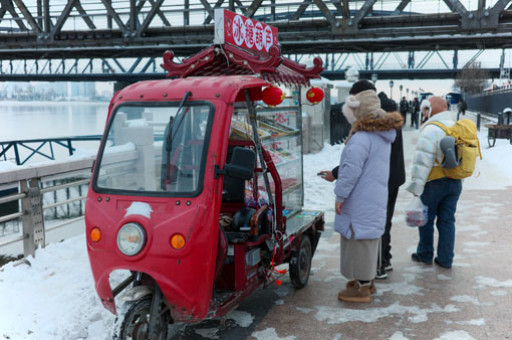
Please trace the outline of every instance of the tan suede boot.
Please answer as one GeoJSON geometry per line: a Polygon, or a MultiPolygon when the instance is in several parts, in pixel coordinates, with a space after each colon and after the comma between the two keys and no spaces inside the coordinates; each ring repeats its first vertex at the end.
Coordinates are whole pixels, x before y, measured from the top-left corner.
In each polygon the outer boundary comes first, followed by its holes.
{"type": "MultiPolygon", "coordinates": [[[[369,289],[371,294],[375,294],[377,290],[376,291],[375,280],[374,278],[370,283],[370,287],[369,289]]],[[[355,280],[351,280],[346,283],[346,287],[347,289],[355,284],[356,280],[354,279],[355,280]]]]}
{"type": "Polygon", "coordinates": [[[347,289],[343,290],[338,293],[338,299],[342,301],[348,302],[369,303],[371,300],[371,296],[370,289],[371,283],[362,286],[356,281],[348,286],[347,289]]]}
{"type": "Polygon", "coordinates": [[[371,294],[375,294],[377,290],[376,289],[375,283],[375,279],[372,279],[370,283],[370,287],[369,289],[371,294]]]}

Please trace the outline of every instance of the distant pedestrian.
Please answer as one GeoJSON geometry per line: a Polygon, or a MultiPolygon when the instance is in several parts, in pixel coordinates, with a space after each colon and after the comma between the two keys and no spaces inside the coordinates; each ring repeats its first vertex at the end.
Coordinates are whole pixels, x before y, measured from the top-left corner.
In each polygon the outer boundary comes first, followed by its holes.
{"type": "Polygon", "coordinates": [[[380,238],[384,231],[387,201],[387,184],[389,175],[391,143],[396,139],[396,130],[402,126],[403,118],[397,113],[387,113],[380,108],[381,104],[373,85],[364,79],[353,84],[343,108],[343,113],[352,126],[341,156],[339,170],[334,192],[336,196],[335,211],[335,230],[341,234],[341,274],[349,280],[345,288],[338,293],[338,299],[351,302],[371,302],[371,293],[376,290],[373,281],[377,272],[378,247],[380,238]]]}
{"type": "Polygon", "coordinates": [[[417,130],[419,127],[419,121],[418,123],[420,112],[420,105],[419,101],[417,97],[416,96],[413,100],[412,104],[411,115],[411,127],[413,127],[415,126],[417,130]]]}
{"type": "Polygon", "coordinates": [[[405,96],[401,98],[400,105],[400,109],[399,109],[404,121],[404,126],[406,123],[406,119],[407,113],[409,110],[409,104],[405,96]]]}
{"type": "Polygon", "coordinates": [[[458,111],[459,115],[461,112],[464,116],[467,109],[467,105],[465,101],[461,98],[458,104],[458,111]]]}
{"type": "MultiPolygon", "coordinates": [[[[455,231],[455,214],[458,200],[462,190],[462,180],[445,177],[432,170],[441,164],[443,155],[439,143],[446,133],[439,127],[432,124],[423,126],[418,140],[411,171],[412,181],[405,189],[415,196],[420,196],[421,201],[428,207],[428,219],[427,224],[419,228],[419,239],[416,252],[411,255],[413,261],[432,265],[434,254],[434,222],[437,218],[436,226],[439,234],[437,248],[437,256],[434,260],[437,265],[444,268],[451,268],[454,255],[455,231]]],[[[452,117],[452,113],[448,111],[446,101],[440,97],[435,96],[425,100],[421,103],[422,117],[422,123],[428,123],[434,121],[440,122],[448,128],[455,123],[452,117]]]]}

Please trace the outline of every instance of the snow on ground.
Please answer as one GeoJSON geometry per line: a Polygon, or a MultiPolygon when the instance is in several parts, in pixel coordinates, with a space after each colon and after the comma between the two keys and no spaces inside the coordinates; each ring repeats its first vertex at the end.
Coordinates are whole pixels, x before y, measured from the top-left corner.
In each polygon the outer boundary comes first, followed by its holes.
{"type": "MultiPolygon", "coordinates": [[[[23,263],[9,263],[0,269],[0,339],[38,339],[76,339],[101,340],[108,339],[115,317],[103,308],[96,294],[87,255],[84,235],[80,235],[38,250],[35,257],[30,257],[23,263]]],[[[338,164],[343,145],[326,145],[320,153],[304,156],[305,208],[325,210],[327,221],[332,221],[334,214],[334,196],[332,192],[332,184],[325,181],[315,174],[321,170],[329,170],[338,164]]],[[[512,186],[512,177],[509,172],[512,167],[511,146],[507,140],[497,140],[494,148],[487,147],[487,132],[485,128],[480,133],[483,159],[479,164],[480,174],[478,178],[468,178],[463,186],[473,189],[504,189],[512,186]]],[[[302,310],[320,320],[337,323],[349,320],[361,320],[364,312],[364,320],[374,320],[395,314],[407,313],[418,322],[424,320],[429,313],[445,313],[453,311],[456,307],[449,305],[442,307],[432,305],[431,309],[421,309],[396,303],[385,309],[368,309],[364,311],[351,311],[332,310],[323,306],[313,306],[314,310],[302,310]]],[[[512,281],[501,281],[486,277],[479,277],[475,279],[479,287],[508,288],[512,286],[512,281]]],[[[418,135],[417,130],[404,130],[404,143],[406,147],[406,162],[412,158],[412,151],[418,135]]],[[[228,317],[241,327],[247,327],[253,323],[253,318],[249,313],[233,311],[228,317]]],[[[251,335],[260,340],[279,339],[291,340],[296,337],[279,337],[273,327],[262,331],[256,331],[251,335]]],[[[444,333],[439,339],[473,339],[468,333],[461,331],[444,333]]],[[[203,329],[201,336],[208,338],[217,338],[216,329],[203,329]]],[[[474,300],[465,296],[456,296],[454,301],[476,304],[474,300]]],[[[333,246],[322,239],[318,248],[329,250],[333,246]]],[[[461,232],[479,232],[478,228],[467,227],[461,232]]],[[[404,339],[402,332],[396,332],[391,339],[404,339]]],[[[399,291],[405,287],[390,285],[387,289],[399,291]]],[[[475,319],[466,322],[481,325],[485,320],[475,319]]],[[[476,242],[470,245],[476,249],[482,245],[476,242]]],[[[421,294],[421,291],[408,291],[407,294],[421,294]]],[[[497,290],[494,294],[498,296],[504,292],[497,290]]],[[[333,267],[332,272],[337,273],[338,269],[333,267]]],[[[419,273],[410,272],[411,277],[419,273]]],[[[320,268],[312,268],[314,272],[320,268]]]]}

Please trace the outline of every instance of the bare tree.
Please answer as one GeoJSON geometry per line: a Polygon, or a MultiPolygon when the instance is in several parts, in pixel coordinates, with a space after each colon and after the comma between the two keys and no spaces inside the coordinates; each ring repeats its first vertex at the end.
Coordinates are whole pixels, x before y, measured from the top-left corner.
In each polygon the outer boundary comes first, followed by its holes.
{"type": "Polygon", "coordinates": [[[489,72],[483,69],[480,62],[473,62],[472,64],[466,65],[458,75],[455,81],[455,85],[461,89],[465,92],[469,94],[482,92],[487,82],[490,78],[489,72]]]}

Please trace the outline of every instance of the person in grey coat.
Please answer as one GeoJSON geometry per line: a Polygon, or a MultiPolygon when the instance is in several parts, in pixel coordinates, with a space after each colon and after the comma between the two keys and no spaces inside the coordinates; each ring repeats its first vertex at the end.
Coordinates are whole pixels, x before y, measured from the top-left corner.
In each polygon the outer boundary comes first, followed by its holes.
{"type": "Polygon", "coordinates": [[[403,119],[398,112],[387,113],[380,108],[381,104],[376,92],[372,90],[367,90],[348,97],[343,108],[343,113],[352,126],[341,155],[339,171],[334,191],[336,196],[335,211],[335,230],[341,234],[341,274],[349,280],[345,289],[338,293],[338,299],[351,302],[370,302],[372,293],[375,289],[372,283],[377,271],[378,248],[379,240],[383,233],[386,220],[391,143],[395,140],[396,132],[403,124],[403,119]]]}

